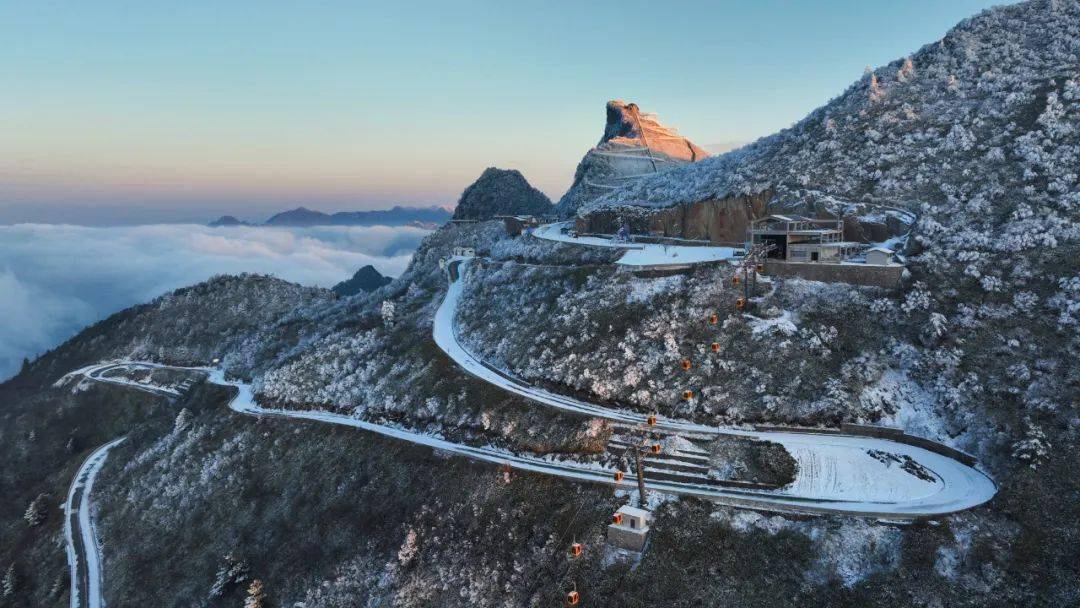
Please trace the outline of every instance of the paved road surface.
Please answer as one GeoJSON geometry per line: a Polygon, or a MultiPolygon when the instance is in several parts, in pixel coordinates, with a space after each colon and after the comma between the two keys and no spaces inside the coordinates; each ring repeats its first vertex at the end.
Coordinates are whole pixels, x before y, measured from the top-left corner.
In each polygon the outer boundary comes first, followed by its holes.
{"type": "Polygon", "coordinates": [[[102,574],[100,550],[94,524],[91,517],[91,505],[90,496],[95,479],[112,448],[125,440],[121,437],[98,448],[87,458],[77,472],[69,490],[65,504],[65,535],[70,576],[70,608],[78,608],[84,606],[91,608],[101,608],[105,606],[101,593],[102,574]]]}

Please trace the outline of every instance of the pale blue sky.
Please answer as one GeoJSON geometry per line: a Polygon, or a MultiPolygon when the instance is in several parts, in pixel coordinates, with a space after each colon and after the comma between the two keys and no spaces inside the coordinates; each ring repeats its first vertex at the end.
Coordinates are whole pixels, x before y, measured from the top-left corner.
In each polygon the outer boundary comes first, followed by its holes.
{"type": "Polygon", "coordinates": [[[956,22],[996,3],[974,0],[790,2],[395,2],[83,1],[10,0],[0,4],[0,83],[0,223],[32,220],[119,223],[210,219],[225,212],[260,220],[273,211],[301,204],[329,211],[386,207],[395,204],[449,204],[487,165],[516,168],[554,199],[569,186],[576,163],[603,131],[603,104],[610,98],[631,99],[704,146],[749,141],[787,126],[840,92],[870,66],[885,64],[941,37],[956,22]]]}

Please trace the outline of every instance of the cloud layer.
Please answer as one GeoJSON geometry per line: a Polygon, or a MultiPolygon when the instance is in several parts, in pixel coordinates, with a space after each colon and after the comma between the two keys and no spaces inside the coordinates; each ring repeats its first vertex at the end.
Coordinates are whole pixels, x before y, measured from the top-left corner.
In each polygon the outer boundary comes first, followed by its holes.
{"type": "Polygon", "coordinates": [[[106,228],[60,225],[26,224],[0,227],[0,381],[16,373],[24,356],[31,358],[69,338],[85,326],[119,310],[214,275],[247,272],[270,274],[298,283],[328,287],[348,277],[359,267],[372,263],[381,273],[396,276],[404,270],[414,249],[429,231],[408,227],[233,228],[217,229],[194,225],[158,225],[106,228]]]}

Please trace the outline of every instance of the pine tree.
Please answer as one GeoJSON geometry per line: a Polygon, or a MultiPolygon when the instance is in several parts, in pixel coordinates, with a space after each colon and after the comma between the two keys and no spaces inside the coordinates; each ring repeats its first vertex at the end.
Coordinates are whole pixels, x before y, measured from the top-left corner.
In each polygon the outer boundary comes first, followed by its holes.
{"type": "Polygon", "coordinates": [[[183,408],[176,417],[174,424],[174,433],[178,433],[184,430],[190,425],[192,416],[190,412],[187,408],[183,408]]]}
{"type": "Polygon", "coordinates": [[[39,525],[44,521],[46,513],[45,514],[44,503],[47,497],[43,494],[39,494],[29,505],[23,517],[31,527],[35,527],[39,525]]]}
{"type": "Polygon", "coordinates": [[[18,576],[15,570],[14,563],[12,563],[7,570],[2,582],[2,597],[13,597],[18,588],[19,582],[18,576]]]}
{"type": "Polygon", "coordinates": [[[389,327],[393,325],[396,311],[394,303],[388,300],[387,300],[382,303],[380,312],[381,312],[382,319],[385,325],[389,327]]]}

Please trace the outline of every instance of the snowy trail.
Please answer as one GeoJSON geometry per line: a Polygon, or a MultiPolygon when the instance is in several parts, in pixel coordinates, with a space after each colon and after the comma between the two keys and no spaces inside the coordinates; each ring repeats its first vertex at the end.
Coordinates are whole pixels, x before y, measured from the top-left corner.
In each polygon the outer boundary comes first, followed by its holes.
{"type": "Polygon", "coordinates": [[[65,538],[70,577],[70,608],[78,608],[84,605],[90,608],[102,608],[106,605],[101,594],[102,571],[100,551],[95,527],[91,517],[92,504],[90,498],[94,482],[108,455],[108,451],[125,440],[121,437],[98,448],[86,459],[77,472],[70,487],[65,504],[65,538]]]}
{"type": "MultiPolygon", "coordinates": [[[[757,501],[766,500],[779,506],[790,507],[794,500],[804,508],[810,502],[815,510],[910,518],[943,514],[971,508],[989,500],[997,492],[993,482],[982,472],[955,459],[917,446],[888,439],[856,435],[751,430],[708,426],[660,417],[655,428],[674,433],[742,436],[775,442],[783,445],[800,466],[794,482],[778,490],[754,493],[757,501]],[[903,461],[913,462],[908,469],[921,467],[925,474],[917,477],[902,466],[903,461]]],[[[434,319],[433,337],[438,346],[469,373],[508,391],[557,409],[639,426],[646,425],[646,415],[600,406],[538,388],[482,361],[463,346],[458,337],[454,317],[462,292],[462,280],[451,282],[434,319]]],[[[448,264],[458,264],[458,277],[468,267],[468,258],[452,258],[448,264]]]]}

